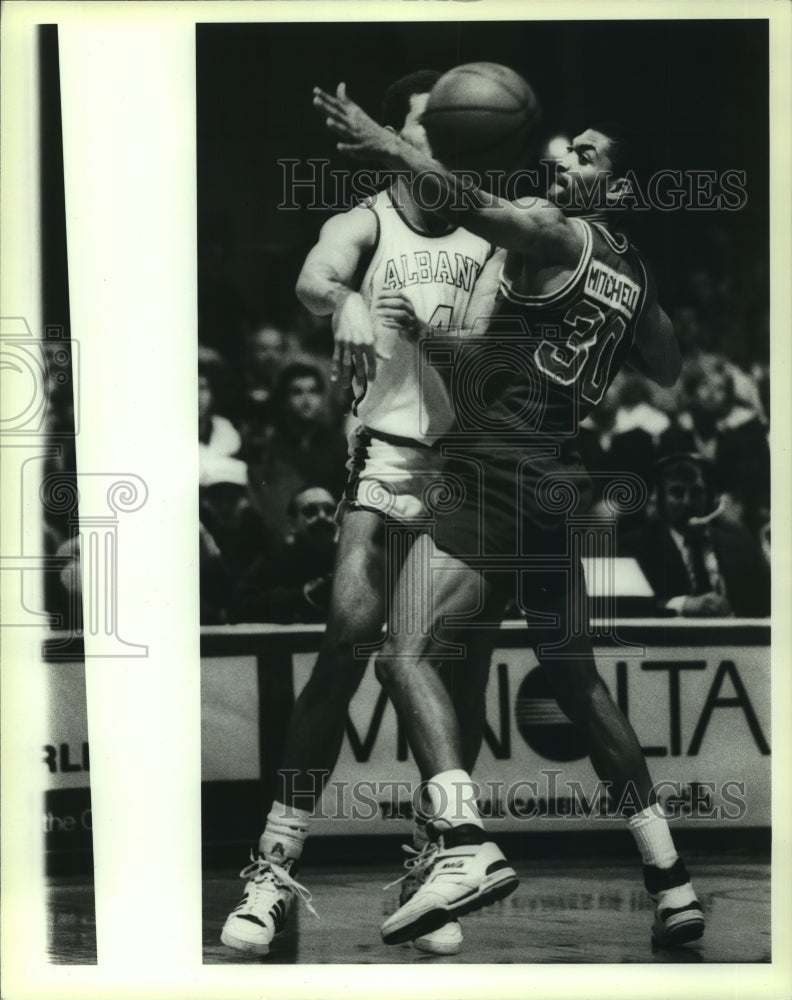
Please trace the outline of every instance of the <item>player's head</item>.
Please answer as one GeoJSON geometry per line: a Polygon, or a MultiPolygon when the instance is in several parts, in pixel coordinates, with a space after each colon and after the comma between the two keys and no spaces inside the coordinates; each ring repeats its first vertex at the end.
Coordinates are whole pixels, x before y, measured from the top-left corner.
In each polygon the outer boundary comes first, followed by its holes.
{"type": "Polygon", "coordinates": [[[617,123],[596,123],[573,137],[565,153],[554,162],[554,176],[548,191],[548,198],[561,208],[570,212],[604,211],[618,208],[620,202],[630,190],[630,183],[627,178],[632,152],[632,144],[625,130],[617,123]]]}
{"type": "Polygon", "coordinates": [[[442,74],[433,70],[420,70],[407,75],[396,81],[387,88],[383,100],[381,114],[381,124],[399,134],[403,139],[422,151],[431,155],[431,149],[421,122],[421,117],[425,109],[430,91],[442,74]]]}

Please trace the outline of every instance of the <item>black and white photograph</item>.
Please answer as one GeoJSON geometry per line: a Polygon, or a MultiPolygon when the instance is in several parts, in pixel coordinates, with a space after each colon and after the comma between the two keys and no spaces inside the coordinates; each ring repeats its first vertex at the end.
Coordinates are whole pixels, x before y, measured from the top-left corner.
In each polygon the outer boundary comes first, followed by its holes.
{"type": "Polygon", "coordinates": [[[792,986],[785,948],[789,879],[788,474],[789,368],[789,12],[774,5],[529,5],[406,0],[365,9],[357,3],[102,5],[77,17],[56,5],[10,3],[4,40],[3,257],[13,261],[2,290],[3,524],[3,948],[8,995],[330,996],[356,985],[392,995],[524,996],[527,976],[547,995],[719,995],[739,975],[744,997],[781,995],[792,986]],[[30,930],[22,947],[16,907],[30,930]]]}
{"type": "Polygon", "coordinates": [[[197,33],[200,517],[204,554],[201,581],[205,961],[210,962],[526,962],[769,961],[770,553],[768,145],[768,22],[752,21],[199,25],[197,33]],[[222,871],[237,844],[243,888],[222,871]],[[528,939],[514,931],[539,917],[528,939]],[[248,865],[247,841],[261,833],[248,865]]]}

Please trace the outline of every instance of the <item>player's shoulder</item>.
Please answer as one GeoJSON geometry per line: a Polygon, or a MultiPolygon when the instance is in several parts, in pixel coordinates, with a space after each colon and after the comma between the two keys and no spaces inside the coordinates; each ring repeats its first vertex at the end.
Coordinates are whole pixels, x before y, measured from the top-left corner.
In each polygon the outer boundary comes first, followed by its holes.
{"type": "Polygon", "coordinates": [[[635,246],[631,244],[626,234],[619,229],[603,219],[580,220],[591,230],[592,237],[597,244],[608,249],[612,253],[618,256],[633,255],[640,256],[635,246]]]}
{"type": "Polygon", "coordinates": [[[379,221],[377,215],[366,202],[362,202],[347,210],[332,216],[323,224],[321,231],[321,239],[327,241],[335,241],[339,240],[350,241],[365,245],[373,244],[377,241],[379,230],[379,221]]]}
{"type": "Polygon", "coordinates": [[[617,271],[623,278],[627,278],[645,292],[647,301],[656,297],[656,291],[650,267],[642,253],[625,232],[608,220],[590,219],[580,221],[587,227],[591,235],[592,255],[599,263],[617,271]]]}

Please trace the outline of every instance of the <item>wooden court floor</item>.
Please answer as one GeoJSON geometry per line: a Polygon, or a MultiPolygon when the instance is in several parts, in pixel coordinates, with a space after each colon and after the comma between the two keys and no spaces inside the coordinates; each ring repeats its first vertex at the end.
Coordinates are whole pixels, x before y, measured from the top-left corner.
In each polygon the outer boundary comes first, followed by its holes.
{"type": "Polygon", "coordinates": [[[395,907],[398,890],[381,888],[396,876],[391,868],[372,868],[353,870],[301,869],[301,880],[312,892],[320,920],[301,907],[293,908],[286,927],[265,959],[239,955],[220,944],[219,934],[226,915],[239,899],[242,882],[224,873],[208,873],[204,881],[204,964],[265,962],[292,963],[604,963],[689,962],[734,963],[770,961],[770,864],[742,862],[690,864],[708,923],[704,939],[692,946],[653,951],[649,937],[653,910],[640,880],[640,867],[579,862],[560,864],[555,859],[552,864],[515,865],[522,884],[510,898],[462,919],[466,942],[460,955],[440,958],[422,954],[409,945],[385,946],[379,938],[379,925],[395,907]]]}
{"type": "MultiPolygon", "coordinates": [[[[311,889],[320,920],[298,905],[293,907],[288,923],[266,959],[243,956],[222,946],[218,937],[225,917],[240,897],[242,882],[234,871],[206,872],[203,884],[203,959],[205,964],[276,963],[654,963],[750,963],[770,961],[770,864],[741,859],[722,862],[688,859],[707,918],[707,931],[700,943],[672,950],[653,950],[650,943],[651,905],[640,882],[640,866],[587,862],[516,864],[522,884],[510,898],[463,919],[465,945],[460,955],[442,958],[424,955],[408,944],[386,947],[379,938],[379,925],[395,906],[397,889],[381,889],[399,873],[388,867],[303,868],[300,880],[311,889]]],[[[89,964],[96,962],[93,891],[90,879],[52,878],[49,883],[49,958],[52,963],[89,964]]]]}

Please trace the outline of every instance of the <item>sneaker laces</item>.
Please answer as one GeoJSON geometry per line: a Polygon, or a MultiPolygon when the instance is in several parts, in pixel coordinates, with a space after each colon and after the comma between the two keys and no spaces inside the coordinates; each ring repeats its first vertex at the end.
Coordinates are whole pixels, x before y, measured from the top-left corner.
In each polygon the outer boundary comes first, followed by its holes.
{"type": "Polygon", "coordinates": [[[256,857],[251,850],[251,863],[242,870],[239,877],[247,880],[252,883],[256,896],[261,889],[285,887],[294,893],[314,916],[319,917],[318,913],[312,904],[312,894],[307,888],[296,881],[286,869],[260,856],[256,857]]]}
{"type": "Polygon", "coordinates": [[[408,856],[404,862],[405,874],[383,887],[384,892],[413,876],[421,883],[436,860],[436,856],[440,849],[438,842],[428,841],[420,851],[409,844],[403,844],[402,849],[408,856]]]}

